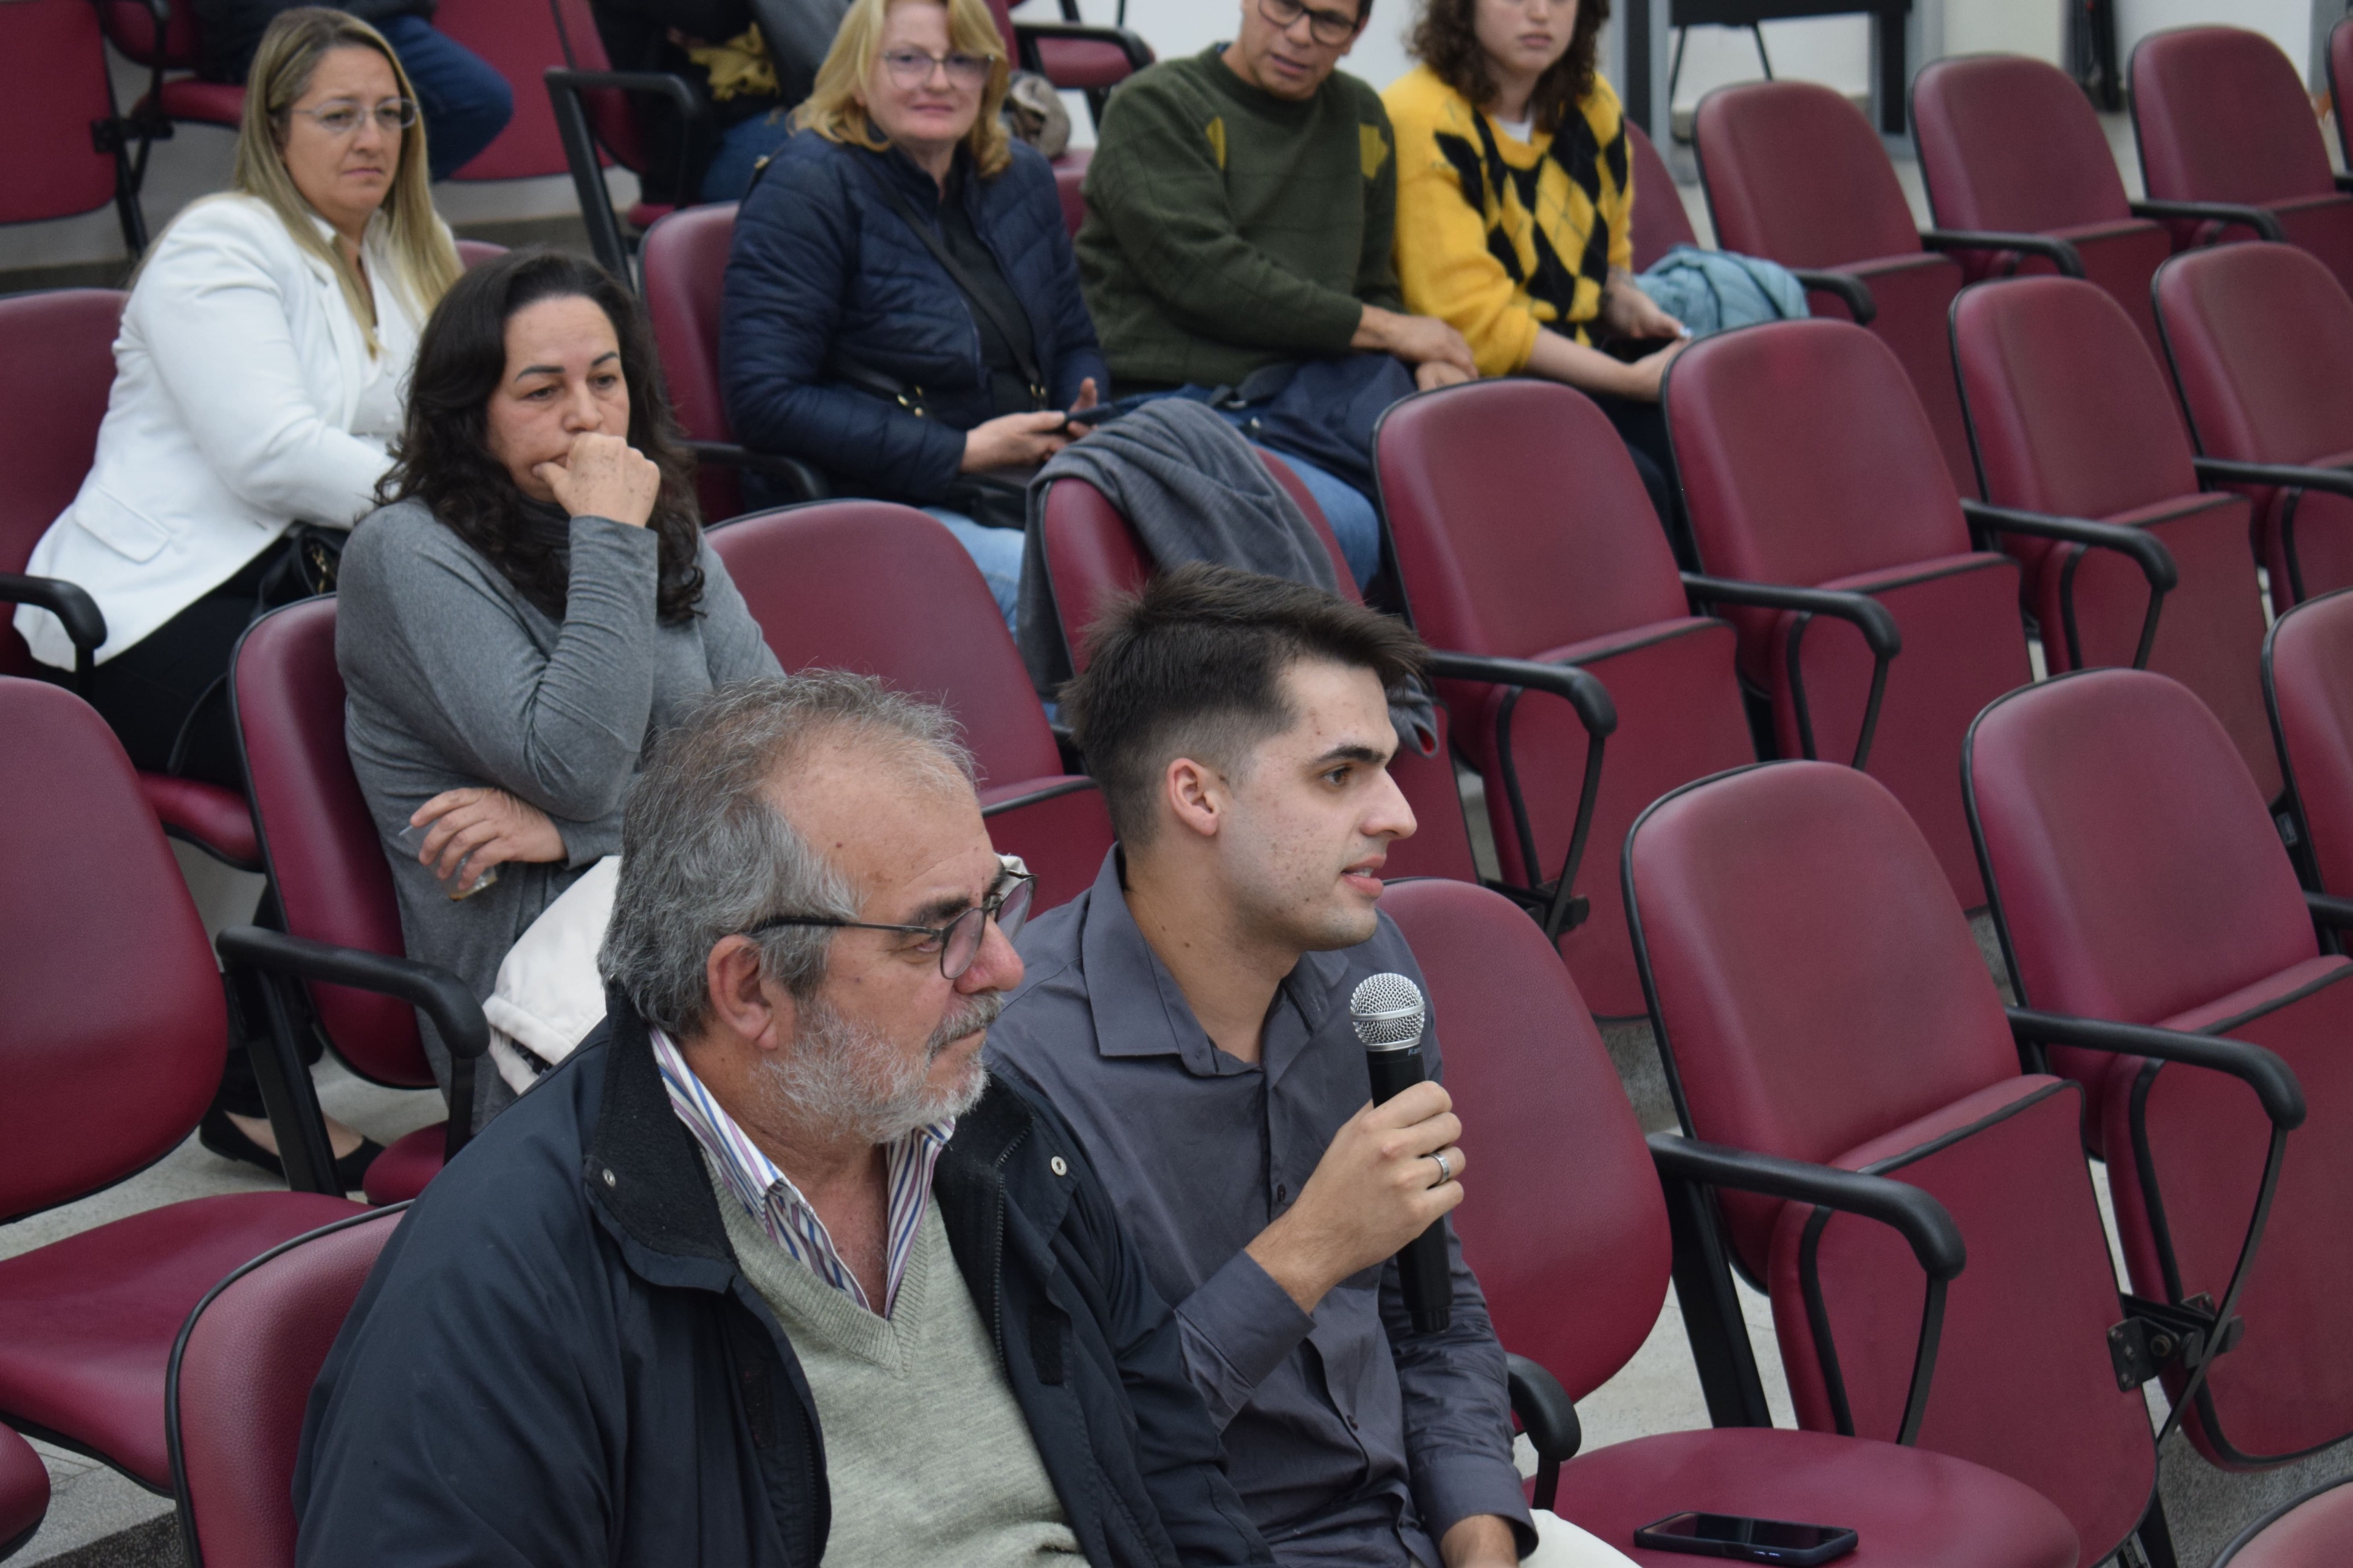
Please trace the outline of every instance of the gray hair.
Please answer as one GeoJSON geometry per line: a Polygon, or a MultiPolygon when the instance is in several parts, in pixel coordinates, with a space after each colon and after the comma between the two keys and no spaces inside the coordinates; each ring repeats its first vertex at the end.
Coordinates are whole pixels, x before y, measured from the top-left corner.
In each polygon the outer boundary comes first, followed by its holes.
{"type": "MultiPolygon", "coordinates": [[[[890,762],[939,784],[970,786],[974,769],[952,717],[939,705],[893,690],[873,678],[827,669],[724,686],[701,699],[661,741],[631,793],[624,816],[621,864],[613,913],[599,956],[600,972],[650,1022],[676,1038],[698,1029],[709,1013],[705,965],[718,942],[778,914],[802,914],[855,920],[860,907],[852,886],[776,809],[767,787],[795,769],[819,742],[845,738],[871,746],[890,762]]],[[[784,927],[758,938],[764,973],[800,999],[814,995],[824,976],[831,931],[824,927],[784,927]]]]}

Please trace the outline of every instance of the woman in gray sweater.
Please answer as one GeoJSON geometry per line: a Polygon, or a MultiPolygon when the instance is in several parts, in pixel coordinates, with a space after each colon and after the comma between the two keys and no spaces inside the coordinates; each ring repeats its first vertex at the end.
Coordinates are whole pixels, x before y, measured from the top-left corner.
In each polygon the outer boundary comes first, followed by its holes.
{"type": "MultiPolygon", "coordinates": [[[[423,331],[403,436],[381,496],[388,504],[357,527],[341,563],[337,658],[348,689],[347,746],[394,871],[408,955],[447,968],[487,997],[503,955],[537,916],[597,858],[617,851],[624,796],[649,747],[692,699],[718,685],[780,671],[719,558],[702,541],[688,460],[672,440],[649,337],[634,299],[591,262],[524,250],[478,268],[453,287],[423,331]]],[[[513,1097],[495,1071],[477,1074],[476,1125],[513,1097]]],[[[420,1019],[437,1070],[448,1080],[447,1051],[420,1019]]]]}

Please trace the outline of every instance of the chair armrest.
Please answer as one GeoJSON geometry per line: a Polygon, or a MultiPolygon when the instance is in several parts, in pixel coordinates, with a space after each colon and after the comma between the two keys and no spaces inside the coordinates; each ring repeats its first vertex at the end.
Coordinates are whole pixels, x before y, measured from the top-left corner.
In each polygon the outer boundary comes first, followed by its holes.
{"type": "Polygon", "coordinates": [[[1575,1456],[1581,1446],[1581,1425],[1573,1403],[1562,1386],[1548,1370],[1525,1357],[1506,1353],[1507,1384],[1511,1406],[1539,1460],[1533,1501],[1537,1508],[1551,1510],[1556,1503],[1560,1466],[1575,1456]]]}
{"type": "Polygon", "coordinates": [[[47,611],[60,621],[76,650],[76,678],[78,686],[86,680],[97,649],[107,640],[108,632],[104,616],[89,594],[79,585],[62,579],[16,573],[0,573],[0,603],[29,604],[47,611]]]}
{"type": "Polygon", "coordinates": [[[2086,275],[2080,253],[2070,241],[2052,236],[2019,232],[1932,229],[1921,231],[1922,244],[1939,251],[1968,250],[2006,250],[2042,256],[2053,262],[2063,276],[2080,279],[2086,275]]]}
{"type": "Polygon", "coordinates": [[[2253,227],[2263,239],[2276,242],[2284,241],[2284,231],[2274,215],[2262,208],[2245,205],[2196,201],[2141,200],[2128,204],[2135,216],[2160,219],[2170,218],[2193,219],[2253,227]]]}
{"type": "Polygon", "coordinates": [[[1126,55],[1132,70],[1139,71],[1156,62],[1153,49],[1138,34],[1123,26],[1092,24],[1071,21],[1034,21],[1014,18],[1015,37],[1030,69],[1038,67],[1029,64],[1035,54],[1033,40],[1065,39],[1107,43],[1118,47],[1126,55]]]}
{"type": "MultiPolygon", "coordinates": [[[[1902,648],[1902,636],[1891,611],[1866,594],[1756,583],[1683,573],[1683,584],[1695,606],[1710,603],[1729,603],[1831,616],[1855,624],[1874,657],[1873,676],[1851,766],[1865,767],[1881,709],[1889,667],[1902,648]]],[[[1791,658],[1796,716],[1805,755],[1816,756],[1810,711],[1802,684],[1796,680],[1794,644],[1791,658]]]]}
{"type": "MultiPolygon", "coordinates": [[[[2144,530],[1991,505],[1963,498],[1960,505],[1968,521],[1990,531],[2025,534],[2112,550],[2129,557],[2138,565],[2150,589],[2150,597],[2132,667],[2145,668],[2158,627],[2164,595],[2179,585],[2179,567],[2164,542],[2144,530]]],[[[2069,581],[2065,631],[2072,667],[2081,668],[2084,664],[2073,616],[2071,577],[2069,581]]]]}
{"type": "Polygon", "coordinates": [[[545,85],[553,91],[575,93],[586,90],[607,89],[653,94],[668,98],[682,118],[691,121],[702,119],[708,113],[707,108],[684,78],[667,72],[633,72],[550,68],[543,73],[545,85]]]}
{"type": "Polygon", "coordinates": [[[1851,275],[1833,271],[1808,269],[1791,269],[1792,274],[1805,288],[1835,294],[1842,300],[1856,324],[1868,326],[1875,318],[1877,313],[1875,301],[1866,281],[1851,275]]]}
{"type": "Polygon", "coordinates": [[[699,463],[748,469],[788,481],[798,490],[804,501],[830,499],[833,493],[828,481],[816,468],[800,459],[783,455],[755,452],[737,444],[703,441],[690,441],[682,443],[699,463]]]}
{"type": "Polygon", "coordinates": [[[1589,740],[1572,837],[1559,872],[1549,887],[1501,888],[1536,917],[1550,941],[1582,922],[1591,906],[1574,892],[1598,801],[1606,742],[1619,723],[1613,700],[1600,681],[1575,665],[1551,664],[1433,649],[1425,656],[1425,668],[1431,676],[1514,688],[1499,717],[1496,748],[1525,874],[1535,879],[1541,863],[1511,740],[1511,727],[1518,699],[1533,689],[1559,697],[1573,708],[1589,740]]]}
{"type": "Polygon", "coordinates": [[[2316,926],[2336,931],[2353,930],[2353,900],[2306,890],[2304,895],[2309,912],[2316,926]]]}
{"type": "Polygon", "coordinates": [[[1688,1182],[1815,1205],[1884,1223],[1904,1237],[1928,1279],[1946,1283],[1959,1276],[1966,1265],[1966,1247],[1958,1227],[1940,1201],[1924,1189],[1890,1178],[1700,1142],[1670,1132],[1657,1132],[1646,1138],[1655,1166],[1661,1173],[1688,1182]]]}
{"type": "Polygon", "coordinates": [[[2290,1067],[2271,1049],[2249,1042],[2138,1025],[2014,1007],[2005,1008],[2014,1037],[2023,1041],[2154,1058],[2225,1073],[2248,1082],[2274,1128],[2290,1131],[2302,1124],[2307,1112],[2301,1087],[2290,1067]]]}
{"type": "Polygon", "coordinates": [[[1008,812],[1079,793],[1099,790],[1099,782],[1089,776],[1079,775],[1061,779],[1019,795],[995,802],[982,807],[982,816],[986,819],[1008,812]]]}
{"type": "Polygon", "coordinates": [[[487,1054],[490,1029],[480,1004],[457,976],[438,967],[401,957],[343,947],[248,925],[224,929],[215,942],[225,965],[366,991],[407,1002],[428,1016],[453,1057],[473,1059],[487,1054]]]}
{"type": "Polygon", "coordinates": [[[2261,463],[2201,457],[2193,458],[2194,468],[2200,479],[2229,483],[2254,484],[2321,490],[2353,498],[2353,470],[2300,465],[2261,463]]]}

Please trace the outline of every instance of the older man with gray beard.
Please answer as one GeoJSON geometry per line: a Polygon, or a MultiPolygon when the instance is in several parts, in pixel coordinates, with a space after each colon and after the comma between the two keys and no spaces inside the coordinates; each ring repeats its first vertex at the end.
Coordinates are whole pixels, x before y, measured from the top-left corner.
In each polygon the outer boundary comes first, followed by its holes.
{"type": "Polygon", "coordinates": [[[1084,1560],[1102,1568],[1271,1562],[1224,1475],[1217,1434],[1186,1375],[1176,1332],[1071,1129],[1042,1101],[987,1077],[983,1037],[1023,969],[1009,942],[1029,903],[1028,877],[995,854],[948,715],[861,678],[823,672],[722,689],[667,736],[628,805],[617,900],[601,962],[611,992],[608,1021],[438,1176],[386,1246],[313,1391],[294,1489],[301,1563],[1039,1564],[1084,1560]]]}

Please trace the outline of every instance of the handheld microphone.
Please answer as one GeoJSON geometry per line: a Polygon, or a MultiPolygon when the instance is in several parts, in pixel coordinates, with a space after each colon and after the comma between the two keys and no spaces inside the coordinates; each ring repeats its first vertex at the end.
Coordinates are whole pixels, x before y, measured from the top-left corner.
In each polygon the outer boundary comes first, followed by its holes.
{"type": "MultiPolygon", "coordinates": [[[[1420,989],[1405,975],[1387,972],[1366,978],[1351,994],[1350,1011],[1354,1029],[1365,1046],[1373,1102],[1383,1103],[1428,1077],[1421,1047],[1428,1008],[1420,989]]],[[[1434,1222],[1397,1254],[1403,1296],[1417,1333],[1440,1332],[1450,1326],[1451,1286],[1445,1227],[1434,1222]]]]}

